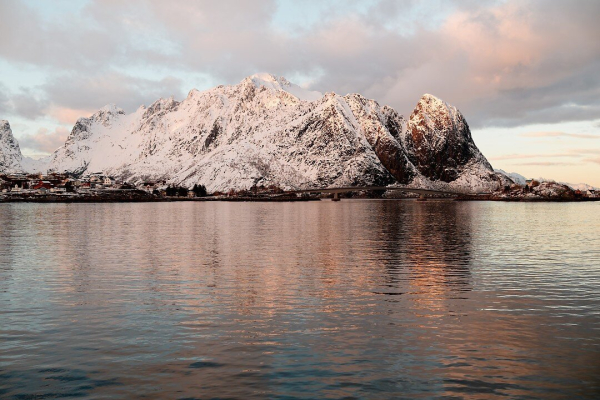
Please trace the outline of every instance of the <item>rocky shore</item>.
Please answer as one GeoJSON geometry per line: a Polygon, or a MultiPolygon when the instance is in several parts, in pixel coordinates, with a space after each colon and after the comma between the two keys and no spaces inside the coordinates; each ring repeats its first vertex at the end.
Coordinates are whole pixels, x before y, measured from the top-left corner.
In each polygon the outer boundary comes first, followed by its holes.
{"type": "Polygon", "coordinates": [[[524,185],[515,184],[490,194],[481,196],[473,196],[469,195],[459,196],[458,200],[466,201],[479,200],[504,201],[525,202],[573,202],[600,201],[600,197],[593,193],[583,192],[572,188],[567,185],[550,181],[542,182],[533,180],[524,185]]]}
{"type": "Polygon", "coordinates": [[[141,190],[132,190],[130,191],[122,191],[100,192],[92,194],[26,194],[22,193],[18,194],[6,194],[0,195],[0,203],[105,203],[128,202],[178,202],[185,201],[189,202],[200,201],[218,201],[241,202],[287,202],[310,201],[321,200],[313,196],[309,197],[305,196],[301,197],[295,196],[230,196],[224,195],[220,196],[192,197],[165,196],[152,194],[141,190]]]}

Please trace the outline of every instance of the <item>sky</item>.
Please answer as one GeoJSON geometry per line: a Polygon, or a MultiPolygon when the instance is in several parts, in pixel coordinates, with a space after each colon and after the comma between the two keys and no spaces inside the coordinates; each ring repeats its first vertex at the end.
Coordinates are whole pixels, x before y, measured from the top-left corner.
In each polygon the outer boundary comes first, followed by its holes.
{"type": "Polygon", "coordinates": [[[476,144],[494,167],[533,178],[541,177],[566,182],[600,184],[600,0],[523,0],[487,1],[475,0],[257,0],[247,1],[77,0],[67,1],[1,0],[0,5],[0,119],[8,119],[25,155],[36,157],[48,154],[63,144],[75,121],[112,102],[129,112],[163,97],[185,98],[191,88],[202,90],[222,84],[235,84],[253,73],[268,72],[319,92],[358,93],[390,106],[408,117],[421,96],[428,92],[459,108],[469,124],[476,144]]]}

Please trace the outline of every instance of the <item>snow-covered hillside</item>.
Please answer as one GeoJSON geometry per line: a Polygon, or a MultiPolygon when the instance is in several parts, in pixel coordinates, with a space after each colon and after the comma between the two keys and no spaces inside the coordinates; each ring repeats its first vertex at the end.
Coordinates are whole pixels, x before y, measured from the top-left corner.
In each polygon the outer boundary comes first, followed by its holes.
{"type": "Polygon", "coordinates": [[[600,188],[587,184],[583,183],[574,184],[561,182],[561,183],[566,185],[570,187],[574,190],[586,191],[591,190],[600,190],[600,188]]]}
{"type": "Polygon", "coordinates": [[[392,109],[356,94],[341,95],[308,91],[281,78],[266,74],[256,74],[245,79],[237,85],[221,86],[205,91],[192,90],[184,100],[160,99],[147,108],[141,107],[130,115],[113,105],[106,106],[90,117],[78,120],[64,145],[55,151],[50,158],[48,167],[59,172],[102,172],[133,182],[164,179],[170,183],[191,186],[197,183],[206,185],[209,191],[250,188],[255,185],[276,185],[287,189],[298,188],[367,185],[409,184],[432,188],[474,191],[493,190],[509,182],[503,174],[496,174],[474,144],[466,121],[457,109],[430,95],[423,96],[408,121],[392,109]]]}
{"type": "Polygon", "coordinates": [[[21,170],[21,162],[22,156],[19,145],[13,136],[9,122],[5,120],[0,120],[0,171],[12,172],[21,170]]]}
{"type": "Polygon", "coordinates": [[[494,171],[497,173],[502,174],[506,176],[511,179],[514,183],[524,186],[527,182],[526,183],[527,179],[524,176],[515,172],[513,172],[509,173],[501,169],[495,169],[494,171]]]}

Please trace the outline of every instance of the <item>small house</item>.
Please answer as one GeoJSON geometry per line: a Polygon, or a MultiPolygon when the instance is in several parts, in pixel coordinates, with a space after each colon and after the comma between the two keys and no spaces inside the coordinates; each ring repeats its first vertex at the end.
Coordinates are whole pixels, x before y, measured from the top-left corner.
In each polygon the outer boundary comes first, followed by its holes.
{"type": "Polygon", "coordinates": [[[40,181],[32,188],[35,190],[46,189],[48,190],[54,187],[54,185],[49,181],[40,181]]]}

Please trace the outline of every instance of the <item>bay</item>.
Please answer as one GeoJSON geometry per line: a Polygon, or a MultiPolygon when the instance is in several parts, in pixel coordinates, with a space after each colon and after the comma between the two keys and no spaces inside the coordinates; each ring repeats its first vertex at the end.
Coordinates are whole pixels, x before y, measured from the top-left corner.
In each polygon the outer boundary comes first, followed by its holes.
{"type": "Polygon", "coordinates": [[[0,204],[0,398],[271,398],[284,399],[343,398],[599,398],[600,385],[600,203],[519,203],[389,200],[345,200],[298,203],[238,203],[214,202],[82,204],[0,204]]]}

